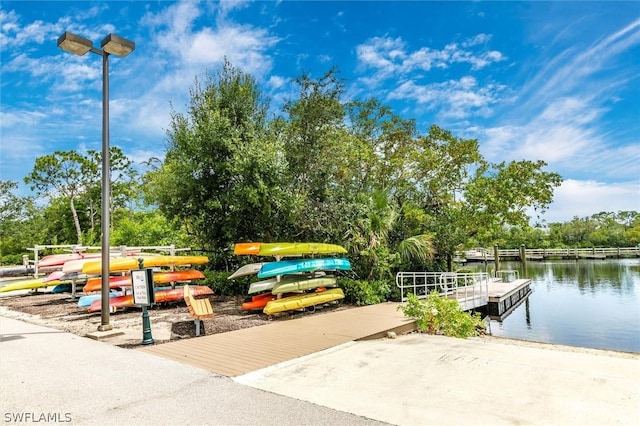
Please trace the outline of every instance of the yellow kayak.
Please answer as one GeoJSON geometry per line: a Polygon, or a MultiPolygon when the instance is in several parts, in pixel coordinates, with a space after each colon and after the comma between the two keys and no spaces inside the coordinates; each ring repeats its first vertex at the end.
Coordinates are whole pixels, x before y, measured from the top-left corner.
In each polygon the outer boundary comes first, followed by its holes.
{"type": "MultiPolygon", "coordinates": [[[[143,267],[150,267],[175,266],[184,265],[195,265],[205,264],[210,261],[207,256],[142,256],[143,260],[143,267]]],[[[109,267],[110,272],[125,271],[139,268],[138,257],[128,257],[126,258],[110,258],[109,267]]],[[[94,261],[85,263],[82,267],[82,273],[87,274],[100,274],[102,271],[102,264],[101,260],[94,261]]]]}
{"type": "Polygon", "coordinates": [[[55,286],[61,284],[70,283],[70,281],[63,281],[57,280],[49,281],[45,281],[45,278],[38,278],[40,279],[35,279],[15,281],[1,288],[0,287],[0,292],[7,292],[20,290],[40,288],[42,287],[55,286]]]}
{"type": "Polygon", "coordinates": [[[345,253],[348,251],[343,247],[335,244],[321,243],[263,243],[259,245],[258,254],[262,256],[297,256],[321,254],[338,254],[345,253]]]}
{"type": "Polygon", "coordinates": [[[342,288],[336,288],[317,293],[309,293],[301,295],[287,297],[280,299],[273,300],[268,302],[263,311],[265,314],[270,315],[281,312],[300,309],[337,300],[345,298],[342,288]]]}

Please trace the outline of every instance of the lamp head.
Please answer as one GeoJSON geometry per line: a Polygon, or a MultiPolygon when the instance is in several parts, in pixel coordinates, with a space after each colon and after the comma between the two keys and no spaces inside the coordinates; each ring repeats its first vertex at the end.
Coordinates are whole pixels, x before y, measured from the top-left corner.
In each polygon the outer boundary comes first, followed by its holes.
{"type": "Polygon", "coordinates": [[[135,43],[131,41],[118,36],[114,34],[110,34],[102,40],[101,44],[102,50],[110,54],[113,54],[118,56],[123,57],[127,55],[132,52],[135,48],[135,43]]]}
{"type": "Polygon", "coordinates": [[[68,52],[81,56],[85,54],[93,48],[93,43],[89,40],[85,38],[69,32],[65,32],[58,38],[57,45],[62,49],[68,52]]]}

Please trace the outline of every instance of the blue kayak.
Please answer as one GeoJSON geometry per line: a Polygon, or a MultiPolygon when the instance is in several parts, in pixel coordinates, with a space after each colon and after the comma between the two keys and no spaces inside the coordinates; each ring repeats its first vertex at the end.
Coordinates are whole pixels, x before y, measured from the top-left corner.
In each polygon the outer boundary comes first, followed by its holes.
{"type": "Polygon", "coordinates": [[[318,270],[351,270],[351,263],[346,258],[319,258],[317,259],[303,259],[279,261],[265,263],[258,272],[257,278],[268,278],[280,275],[297,273],[302,272],[310,272],[318,270]]]}
{"type": "MultiPolygon", "coordinates": [[[[77,306],[82,308],[83,307],[88,307],[96,300],[101,300],[101,294],[91,294],[93,295],[89,295],[83,296],[78,299],[77,306]]],[[[109,297],[115,297],[123,295],[123,292],[111,292],[109,297]]]]}

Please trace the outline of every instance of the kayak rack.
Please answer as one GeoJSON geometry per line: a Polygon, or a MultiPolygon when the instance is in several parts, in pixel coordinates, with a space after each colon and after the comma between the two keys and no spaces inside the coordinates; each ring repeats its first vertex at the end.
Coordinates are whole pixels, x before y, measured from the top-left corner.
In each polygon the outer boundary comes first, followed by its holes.
{"type": "Polygon", "coordinates": [[[457,299],[461,309],[465,311],[488,305],[489,293],[489,285],[490,281],[489,274],[484,272],[470,273],[444,272],[422,272],[398,272],[396,275],[396,286],[401,290],[401,301],[405,302],[409,294],[413,294],[420,298],[426,298],[430,293],[434,291],[438,292],[441,296],[450,298],[457,299]]]}

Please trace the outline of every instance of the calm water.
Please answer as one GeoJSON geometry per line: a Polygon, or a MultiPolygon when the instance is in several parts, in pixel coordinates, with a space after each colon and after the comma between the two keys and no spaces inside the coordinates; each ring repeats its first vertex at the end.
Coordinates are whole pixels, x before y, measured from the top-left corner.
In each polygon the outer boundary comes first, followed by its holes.
{"type": "MultiPolygon", "coordinates": [[[[617,259],[613,260],[596,260],[527,262],[527,276],[523,276],[522,265],[518,262],[501,262],[501,269],[515,269],[520,271],[520,277],[532,279],[532,292],[527,300],[501,321],[490,321],[492,335],[525,340],[593,348],[608,349],[640,353],[640,259],[617,259]]],[[[480,263],[467,265],[473,269],[481,271],[495,267],[491,262],[486,266],[480,263]]]]}

